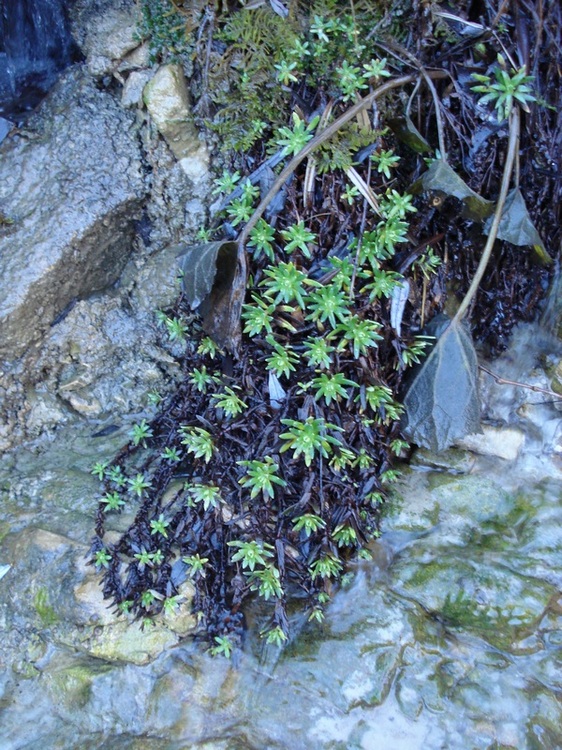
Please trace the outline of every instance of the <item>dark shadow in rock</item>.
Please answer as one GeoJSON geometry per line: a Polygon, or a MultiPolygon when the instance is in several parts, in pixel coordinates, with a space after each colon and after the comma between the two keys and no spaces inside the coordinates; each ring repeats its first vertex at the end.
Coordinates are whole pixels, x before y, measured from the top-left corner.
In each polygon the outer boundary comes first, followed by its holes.
{"type": "Polygon", "coordinates": [[[18,123],[23,119],[26,113],[34,109],[50,89],[61,71],[81,57],[70,33],[67,12],[68,0],[0,0],[0,114],[18,123]]]}

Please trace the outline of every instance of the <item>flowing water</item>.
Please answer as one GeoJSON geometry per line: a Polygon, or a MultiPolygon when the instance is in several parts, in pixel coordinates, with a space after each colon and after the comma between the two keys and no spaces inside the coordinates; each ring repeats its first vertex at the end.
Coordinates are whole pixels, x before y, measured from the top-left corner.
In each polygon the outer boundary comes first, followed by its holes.
{"type": "MultiPolygon", "coordinates": [[[[0,563],[12,566],[0,581],[0,620],[4,626],[0,697],[0,749],[26,748],[164,750],[261,748],[400,750],[555,750],[562,747],[562,449],[560,412],[543,395],[494,385],[488,397],[488,414],[510,416],[510,428],[495,428],[503,451],[510,442],[519,448],[517,458],[507,459],[454,450],[437,457],[420,452],[399,484],[389,508],[381,539],[372,546],[373,561],[357,563],[347,584],[335,593],[323,626],[305,623],[295,614],[295,638],[283,652],[263,644],[258,635],[263,613],[258,609],[248,612],[248,641],[233,662],[208,656],[200,643],[180,638],[149,653],[151,645],[141,638],[128,655],[92,647],[106,626],[75,620],[70,601],[80,587],[75,570],[87,548],[96,498],[89,470],[94,461],[110,457],[122,435],[96,441],[75,427],[59,434],[53,443],[5,458],[0,478],[3,494],[0,563]],[[79,558],[68,556],[75,547],[79,558]]],[[[537,329],[529,327],[495,368],[501,372],[521,359],[525,368],[537,358],[537,329]]]]}

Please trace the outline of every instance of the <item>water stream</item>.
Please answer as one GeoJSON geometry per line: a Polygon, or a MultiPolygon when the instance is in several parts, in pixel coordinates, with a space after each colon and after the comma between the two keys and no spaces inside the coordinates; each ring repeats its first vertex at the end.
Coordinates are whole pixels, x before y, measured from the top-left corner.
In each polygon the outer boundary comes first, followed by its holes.
{"type": "MultiPolygon", "coordinates": [[[[347,585],[336,592],[323,626],[308,624],[295,615],[295,638],[283,652],[264,644],[258,636],[261,612],[249,611],[247,642],[234,662],[212,657],[188,638],[159,649],[156,656],[96,658],[91,645],[105,625],[73,624],[68,602],[78,584],[65,542],[83,556],[95,503],[89,466],[115,450],[119,435],[96,442],[77,427],[61,433],[53,443],[5,458],[0,475],[3,492],[1,562],[13,565],[0,582],[0,620],[3,625],[4,667],[0,672],[0,749],[13,750],[23,748],[163,750],[230,750],[254,748],[401,750],[555,750],[562,747],[562,451],[560,412],[540,394],[493,386],[487,405],[489,415],[510,414],[510,427],[495,426],[503,448],[514,439],[519,446],[518,458],[504,459],[455,449],[437,457],[420,452],[399,483],[371,561],[357,564],[347,585]],[[42,562],[34,555],[41,546],[42,562]]],[[[513,347],[495,367],[509,368],[518,351],[525,350],[528,364],[538,357],[536,328],[529,327],[515,338],[513,347]]]]}

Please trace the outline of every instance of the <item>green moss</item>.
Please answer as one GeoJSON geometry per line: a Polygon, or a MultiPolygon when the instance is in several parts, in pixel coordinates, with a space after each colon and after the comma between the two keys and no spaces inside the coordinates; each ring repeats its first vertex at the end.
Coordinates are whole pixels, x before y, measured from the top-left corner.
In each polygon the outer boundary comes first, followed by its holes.
{"type": "Polygon", "coordinates": [[[426,564],[420,564],[418,565],[414,574],[409,580],[409,585],[412,587],[424,587],[429,582],[440,572],[441,568],[438,562],[434,561],[426,564]]]}
{"type": "Polygon", "coordinates": [[[10,527],[9,523],[5,521],[1,521],[0,524],[0,543],[10,532],[10,527]]]}
{"type": "Polygon", "coordinates": [[[107,665],[92,662],[91,664],[78,664],[51,672],[49,682],[49,689],[56,701],[70,711],[84,709],[90,700],[92,689],[92,684],[95,678],[108,672],[112,668],[107,665]]]}
{"type": "Polygon", "coordinates": [[[510,511],[495,518],[484,520],[476,527],[472,529],[467,542],[479,546],[482,550],[497,551],[502,552],[511,549],[517,550],[523,545],[533,540],[537,532],[537,522],[535,518],[538,510],[536,493],[531,497],[521,493],[515,499],[515,503],[510,511]]]}
{"type": "Polygon", "coordinates": [[[453,595],[449,593],[445,598],[441,610],[441,614],[448,624],[458,627],[465,628],[473,628],[484,629],[495,627],[501,615],[499,608],[483,608],[478,606],[471,597],[467,596],[463,591],[459,590],[453,595]]]}
{"type": "Polygon", "coordinates": [[[189,45],[189,28],[186,17],[179,12],[178,7],[169,0],[141,0],[141,19],[137,32],[139,38],[148,40],[151,54],[151,60],[163,59],[172,60],[187,52],[189,45]]]}
{"type": "Polygon", "coordinates": [[[47,590],[44,588],[40,588],[36,593],[33,601],[33,605],[40,618],[41,622],[44,627],[50,627],[56,623],[59,619],[55,611],[49,602],[49,598],[47,590]]]}

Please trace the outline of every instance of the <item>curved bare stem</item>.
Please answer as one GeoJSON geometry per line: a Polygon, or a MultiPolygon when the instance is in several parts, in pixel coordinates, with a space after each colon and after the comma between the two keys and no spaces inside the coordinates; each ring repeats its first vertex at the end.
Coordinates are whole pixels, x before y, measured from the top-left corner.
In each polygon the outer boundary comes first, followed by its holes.
{"type": "MultiPolygon", "coordinates": [[[[242,250],[250,233],[271,201],[288,178],[308,155],[322,144],[334,136],[340,129],[344,125],[355,117],[360,111],[369,106],[378,98],[389,91],[403,86],[416,80],[418,76],[413,74],[404,76],[388,81],[357,102],[332,123],[313,138],[296,154],[281,172],[268,192],[257,207],[250,219],[239,236],[238,243],[242,250]]],[[[431,78],[443,78],[449,75],[444,71],[428,71],[427,75],[431,78]]]]}
{"type": "Polygon", "coordinates": [[[530,390],[534,392],[542,393],[550,397],[554,400],[562,400],[562,395],[557,393],[552,390],[543,388],[532,384],[528,384],[503,378],[493,372],[484,366],[480,364],[478,364],[479,369],[492,377],[496,383],[502,385],[502,384],[514,386],[530,390]]]}
{"type": "Polygon", "coordinates": [[[503,211],[515,162],[519,138],[520,111],[516,105],[510,112],[508,149],[499,196],[487,241],[474,277],[468,290],[458,310],[453,319],[452,323],[459,322],[465,314],[477,291],[489,261],[495,240],[496,240],[503,211]]]}
{"type": "Polygon", "coordinates": [[[425,68],[423,66],[419,66],[419,70],[427,85],[433,98],[434,104],[438,138],[440,154],[443,160],[447,159],[443,122],[441,114],[441,106],[438,95],[432,80],[425,68]]]}

